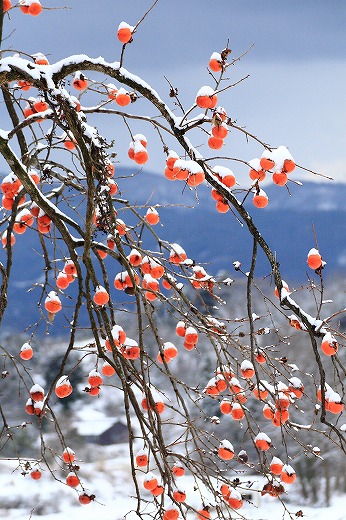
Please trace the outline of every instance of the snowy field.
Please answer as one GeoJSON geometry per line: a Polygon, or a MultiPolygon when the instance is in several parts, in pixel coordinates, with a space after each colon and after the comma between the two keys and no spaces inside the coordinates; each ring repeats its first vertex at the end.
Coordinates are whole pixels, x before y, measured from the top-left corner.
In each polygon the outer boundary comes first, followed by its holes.
{"type": "MultiPolygon", "coordinates": [[[[11,520],[30,520],[34,519],[47,520],[94,520],[98,518],[104,520],[115,520],[122,519],[130,511],[136,509],[136,499],[131,497],[133,490],[131,483],[128,461],[127,448],[124,444],[103,449],[97,448],[98,460],[94,463],[81,463],[80,475],[87,492],[96,494],[96,500],[90,504],[84,506],[79,504],[77,492],[60,483],[54,482],[52,475],[46,470],[39,481],[32,480],[29,475],[23,476],[14,463],[9,461],[0,462],[0,518],[5,518],[11,520]]],[[[251,520],[283,520],[299,518],[295,514],[302,509],[305,520],[346,520],[346,495],[333,497],[331,507],[305,507],[303,500],[298,503],[286,503],[287,512],[278,500],[267,495],[261,498],[257,495],[258,505],[246,504],[240,511],[242,515],[233,514],[231,519],[244,518],[251,520]]],[[[183,477],[189,503],[198,508],[201,502],[201,497],[193,488],[193,481],[187,477],[183,477]]],[[[151,495],[143,493],[144,498],[149,501],[148,512],[156,508],[149,502],[153,502],[151,495]]],[[[215,520],[217,516],[215,509],[211,508],[211,520],[215,520]]],[[[126,516],[127,520],[138,518],[134,512],[126,516]]],[[[191,519],[196,516],[191,514],[191,519]]]]}

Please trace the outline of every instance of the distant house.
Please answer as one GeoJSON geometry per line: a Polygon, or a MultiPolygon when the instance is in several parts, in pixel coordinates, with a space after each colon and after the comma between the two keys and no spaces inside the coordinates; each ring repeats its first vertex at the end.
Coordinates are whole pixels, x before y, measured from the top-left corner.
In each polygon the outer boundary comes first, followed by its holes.
{"type": "Polygon", "coordinates": [[[94,443],[101,445],[109,445],[121,443],[124,443],[128,441],[128,436],[129,434],[127,426],[119,421],[112,423],[112,425],[99,435],[95,439],[94,443]]]}
{"type": "Polygon", "coordinates": [[[108,417],[103,413],[96,410],[88,409],[84,408],[81,414],[77,414],[77,419],[73,425],[80,436],[84,438],[86,442],[101,445],[109,445],[123,443],[128,441],[128,427],[120,421],[116,420],[112,417],[108,417]]]}

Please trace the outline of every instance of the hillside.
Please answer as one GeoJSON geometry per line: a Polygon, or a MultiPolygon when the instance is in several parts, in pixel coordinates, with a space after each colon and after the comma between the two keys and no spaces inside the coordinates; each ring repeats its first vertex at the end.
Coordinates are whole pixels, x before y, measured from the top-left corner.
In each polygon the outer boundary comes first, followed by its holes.
{"type": "MultiPolygon", "coordinates": [[[[250,199],[246,202],[260,231],[277,255],[284,279],[298,283],[306,281],[306,256],[309,249],[314,246],[313,225],[316,233],[319,247],[327,264],[325,275],[337,274],[344,268],[346,261],[346,228],[345,211],[346,185],[306,183],[302,187],[290,182],[291,197],[287,189],[271,185],[265,188],[270,200],[269,206],[263,210],[254,209],[250,199]]],[[[191,258],[204,265],[210,274],[217,275],[220,271],[232,273],[232,277],[237,277],[231,263],[240,259],[246,272],[249,268],[250,254],[252,242],[248,232],[231,213],[221,215],[217,213],[207,187],[200,187],[198,194],[183,187],[182,183],[168,181],[163,177],[144,171],[129,179],[129,170],[121,170],[118,180],[122,198],[131,197],[139,206],[143,203],[160,204],[161,224],[156,227],[158,233],[168,241],[182,244],[191,258]]],[[[24,328],[38,319],[37,304],[40,294],[40,284],[43,279],[42,260],[36,251],[33,230],[17,238],[14,250],[12,271],[16,273],[16,280],[11,286],[9,292],[10,303],[3,324],[4,328],[12,328],[15,321],[17,330],[24,328]],[[27,309],[24,316],[22,308],[27,309]]],[[[263,255],[259,255],[256,272],[258,278],[270,274],[267,262],[263,255]]],[[[130,211],[119,210],[119,217],[131,225],[130,211]]],[[[149,236],[144,236],[144,242],[148,247],[156,248],[149,236]]],[[[99,234],[98,238],[101,242],[106,237],[99,234]]],[[[114,266],[114,274],[119,271],[119,266],[114,266]]],[[[238,193],[239,199],[244,194],[238,193]]],[[[139,212],[145,212],[139,207],[139,212]]],[[[109,267],[111,261],[107,259],[109,267]]]]}

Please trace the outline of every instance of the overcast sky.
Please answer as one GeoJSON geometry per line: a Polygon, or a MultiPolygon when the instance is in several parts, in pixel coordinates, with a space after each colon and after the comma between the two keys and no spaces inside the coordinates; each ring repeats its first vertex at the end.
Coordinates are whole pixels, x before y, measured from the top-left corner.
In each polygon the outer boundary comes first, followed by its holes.
{"type": "MultiPolygon", "coordinates": [[[[298,163],[346,182],[345,124],[346,46],[345,38],[346,4],[343,0],[292,0],[288,1],[268,0],[160,0],[136,33],[134,42],[127,48],[124,66],[150,83],[169,104],[168,88],[163,76],[167,76],[178,89],[185,108],[192,105],[197,91],[202,85],[212,84],[206,68],[211,52],[223,50],[229,38],[232,57],[237,57],[253,44],[251,51],[230,70],[231,83],[249,74],[250,78],[220,96],[219,102],[233,119],[272,146],[286,145],[298,163]]],[[[96,57],[100,55],[110,61],[118,60],[121,47],[116,38],[116,30],[120,21],[124,20],[134,25],[152,3],[148,0],[66,0],[67,9],[46,11],[36,18],[23,15],[17,9],[11,12],[11,20],[6,22],[5,35],[10,35],[5,46],[31,53],[40,51],[48,55],[51,63],[70,54],[83,53],[96,57]]],[[[249,160],[263,152],[257,144],[247,144],[243,137],[231,133],[222,154],[249,160]]],[[[163,160],[154,160],[151,152],[150,170],[161,171],[163,160]]],[[[45,7],[57,7],[58,0],[41,0],[45,7]]],[[[200,151],[208,156],[209,150],[199,136],[200,151]]],[[[160,150],[159,145],[151,145],[155,158],[160,150]]],[[[104,133],[110,132],[113,122],[108,122],[104,133]]],[[[145,128],[133,129],[145,133],[145,128]]],[[[120,145],[123,138],[118,135],[120,145]]]]}

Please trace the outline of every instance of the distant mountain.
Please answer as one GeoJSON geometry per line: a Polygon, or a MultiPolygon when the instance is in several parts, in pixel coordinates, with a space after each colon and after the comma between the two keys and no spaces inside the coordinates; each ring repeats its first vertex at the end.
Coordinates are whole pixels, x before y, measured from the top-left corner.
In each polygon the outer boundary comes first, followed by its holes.
{"type": "MultiPolygon", "coordinates": [[[[298,282],[306,280],[307,265],[306,258],[308,250],[315,245],[313,227],[316,233],[319,249],[327,263],[325,274],[335,274],[344,269],[346,264],[346,184],[309,183],[299,186],[291,183],[290,190],[273,185],[265,187],[270,202],[267,208],[259,210],[253,207],[250,196],[246,203],[261,233],[276,254],[285,280],[298,282]]],[[[199,187],[197,192],[188,189],[180,182],[170,182],[162,176],[143,171],[131,178],[125,178],[130,172],[124,168],[118,181],[122,197],[140,205],[147,203],[165,206],[159,209],[161,222],[155,229],[164,240],[180,243],[186,250],[189,257],[204,265],[209,273],[215,275],[221,271],[231,272],[232,277],[236,277],[232,264],[235,259],[241,261],[246,272],[250,266],[252,240],[246,228],[229,212],[223,215],[215,211],[215,203],[210,196],[210,189],[205,186],[199,187]]],[[[42,258],[38,252],[36,238],[31,230],[18,238],[13,250],[13,279],[9,292],[10,304],[5,316],[4,327],[10,327],[14,324],[21,329],[37,320],[39,316],[37,305],[44,276],[42,258]]],[[[270,274],[269,265],[263,254],[259,254],[256,271],[257,277],[270,274]]],[[[118,212],[128,225],[135,223],[128,210],[118,212]]],[[[143,246],[158,250],[148,235],[143,235],[143,246]]],[[[120,270],[108,261],[114,274],[120,270]]],[[[60,318],[62,325],[69,327],[67,320],[60,318]]],[[[144,215],[144,210],[139,207],[138,211],[144,215]]],[[[106,237],[98,236],[100,242],[106,237]]]]}

